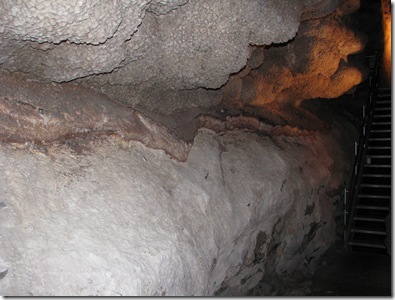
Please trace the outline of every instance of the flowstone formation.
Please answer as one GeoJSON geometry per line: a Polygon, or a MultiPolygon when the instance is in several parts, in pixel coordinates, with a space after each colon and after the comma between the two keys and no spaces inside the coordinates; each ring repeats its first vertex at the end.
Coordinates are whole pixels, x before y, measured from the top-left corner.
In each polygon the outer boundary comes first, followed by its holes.
{"type": "Polygon", "coordinates": [[[293,124],[306,128],[320,122],[299,106],[305,99],[329,98],[337,98],[348,92],[352,92],[354,87],[367,78],[368,70],[358,59],[353,56],[362,52],[367,41],[365,36],[361,33],[357,33],[348,28],[342,19],[342,15],[352,12],[355,7],[346,7],[322,18],[305,20],[301,22],[298,33],[292,42],[282,46],[276,45],[254,48],[245,70],[232,76],[222,90],[220,106],[245,110],[278,124],[293,124]],[[299,115],[303,115],[302,119],[299,115]]]}
{"type": "Polygon", "coordinates": [[[320,257],[335,239],[335,222],[333,216],[339,208],[338,190],[342,183],[352,152],[332,145],[350,137],[344,135],[345,124],[337,120],[331,134],[316,133],[306,137],[262,136],[237,130],[219,136],[209,131],[199,131],[185,164],[172,160],[160,150],[152,150],[135,141],[120,143],[111,137],[90,142],[90,149],[79,154],[66,144],[38,148],[31,144],[0,145],[0,213],[2,221],[0,227],[1,252],[0,257],[0,272],[5,275],[0,281],[1,295],[58,295],[101,296],[130,295],[137,296],[168,295],[244,295],[261,281],[268,287],[266,294],[272,294],[279,278],[285,280],[312,272],[320,257]]]}
{"type": "Polygon", "coordinates": [[[350,56],[361,51],[365,42],[363,37],[349,29],[343,17],[357,10],[359,3],[354,0],[119,0],[109,2],[96,0],[50,1],[36,0],[21,2],[5,0],[0,2],[0,219],[0,295],[184,295],[246,295],[257,290],[266,295],[276,294],[285,283],[312,273],[320,257],[336,239],[340,192],[350,167],[355,129],[344,118],[326,115],[325,121],[301,108],[303,99],[339,97],[364,79],[364,69],[350,56]]]}

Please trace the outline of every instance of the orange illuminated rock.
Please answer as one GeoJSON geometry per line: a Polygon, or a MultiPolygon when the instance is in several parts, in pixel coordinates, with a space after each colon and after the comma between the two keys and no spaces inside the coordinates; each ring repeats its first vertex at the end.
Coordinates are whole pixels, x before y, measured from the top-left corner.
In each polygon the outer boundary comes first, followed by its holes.
{"type": "MultiPolygon", "coordinates": [[[[249,106],[263,108],[277,114],[282,112],[272,111],[274,107],[278,107],[286,105],[297,107],[302,100],[321,98],[338,98],[366,79],[367,69],[356,60],[352,59],[352,55],[360,53],[364,48],[366,41],[365,36],[356,33],[347,27],[336,12],[326,17],[307,20],[302,22],[297,35],[294,40],[284,45],[272,45],[264,49],[264,61],[257,69],[251,71],[247,76],[232,75],[227,85],[223,88],[222,104],[240,108],[249,106]],[[280,105],[273,105],[274,102],[280,105]]],[[[346,12],[344,7],[342,13],[346,12]]]]}

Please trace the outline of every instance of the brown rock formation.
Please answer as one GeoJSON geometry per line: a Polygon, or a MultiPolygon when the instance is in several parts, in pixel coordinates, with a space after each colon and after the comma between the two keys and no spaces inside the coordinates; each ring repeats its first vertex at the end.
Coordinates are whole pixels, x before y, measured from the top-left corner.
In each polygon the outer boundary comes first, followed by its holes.
{"type": "MultiPolygon", "coordinates": [[[[243,109],[248,108],[260,116],[266,116],[273,120],[279,116],[290,119],[295,118],[289,115],[291,108],[286,108],[286,106],[298,107],[301,101],[306,99],[325,98],[337,98],[352,89],[366,78],[367,71],[348,57],[363,51],[366,40],[362,35],[358,34],[347,28],[338,13],[334,13],[324,18],[312,19],[302,22],[297,35],[295,39],[285,45],[274,45],[266,48],[262,47],[255,49],[251,57],[252,61],[258,56],[264,57],[262,64],[257,68],[252,70],[246,76],[244,71],[231,77],[227,84],[223,89],[221,105],[243,109]]],[[[343,8],[340,14],[344,14],[347,10],[343,8]]]]}
{"type": "Polygon", "coordinates": [[[105,96],[97,93],[90,89],[74,85],[46,84],[42,83],[22,81],[10,76],[0,76],[0,125],[1,129],[0,136],[0,142],[32,142],[43,145],[56,142],[62,142],[78,138],[92,138],[104,135],[115,135],[127,140],[136,140],[151,148],[162,149],[176,159],[182,161],[186,160],[190,145],[178,139],[164,127],[124,105],[113,102],[105,96]]]}

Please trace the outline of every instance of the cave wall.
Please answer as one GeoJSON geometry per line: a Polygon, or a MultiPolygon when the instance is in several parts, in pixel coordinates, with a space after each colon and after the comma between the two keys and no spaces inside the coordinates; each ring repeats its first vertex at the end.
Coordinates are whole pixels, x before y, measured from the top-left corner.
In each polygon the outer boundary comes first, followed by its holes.
{"type": "Polygon", "coordinates": [[[349,29],[343,17],[358,10],[359,0],[246,1],[174,0],[99,1],[95,0],[14,2],[5,0],[0,3],[0,240],[0,294],[8,295],[246,295],[258,285],[261,294],[270,295],[282,288],[280,283],[313,272],[320,256],[334,241],[338,232],[336,217],[340,209],[340,193],[352,160],[353,145],[348,145],[356,136],[355,128],[342,118],[328,115],[328,127],[319,127],[321,117],[303,112],[299,106],[302,100],[320,97],[336,97],[348,91],[365,78],[364,69],[349,56],[361,52],[366,42],[362,36],[349,29]]]}
{"type": "Polygon", "coordinates": [[[270,137],[236,130],[220,136],[206,130],[199,131],[187,160],[183,163],[173,160],[161,150],[152,150],[137,142],[122,142],[112,138],[92,141],[89,147],[80,155],[68,145],[42,147],[32,144],[2,145],[0,149],[0,207],[1,221],[0,290],[2,295],[152,295],[244,295],[262,280],[270,287],[276,286],[274,278],[291,278],[296,273],[311,273],[322,254],[336,238],[336,224],[333,216],[340,207],[338,191],[341,187],[344,174],[348,171],[351,151],[332,145],[349,137],[343,133],[346,125],[338,120],[331,133],[301,137],[279,135],[270,137]]]}
{"type": "Polygon", "coordinates": [[[341,17],[354,12],[355,7],[346,9],[340,9],[329,15],[322,18],[317,18],[301,21],[297,36],[290,42],[285,45],[274,45],[267,47],[254,47],[245,68],[241,72],[231,75],[226,85],[222,88],[219,96],[215,96],[219,106],[229,109],[236,109],[249,112],[256,116],[264,118],[268,121],[277,124],[289,124],[306,128],[319,126],[320,121],[300,107],[305,99],[317,99],[321,98],[334,99],[339,97],[346,93],[352,94],[358,84],[367,79],[368,69],[357,56],[363,51],[368,39],[363,33],[354,31],[341,17]]]}
{"type": "MultiPolygon", "coordinates": [[[[251,71],[243,74],[237,74],[231,77],[229,85],[237,85],[236,81],[241,81],[239,93],[231,92],[222,96],[225,101],[232,96],[237,102],[235,106],[242,107],[246,105],[264,107],[269,103],[297,104],[306,99],[325,98],[337,98],[365,79],[361,70],[362,66],[348,60],[349,55],[360,53],[364,48],[366,41],[363,36],[356,34],[345,26],[336,13],[324,18],[304,21],[300,25],[297,37],[286,46],[273,46],[268,49],[260,48],[255,49],[251,58],[254,62],[260,56],[264,57],[262,64],[255,68],[251,66],[251,71]]],[[[231,89],[233,87],[225,87],[231,89]]]]}

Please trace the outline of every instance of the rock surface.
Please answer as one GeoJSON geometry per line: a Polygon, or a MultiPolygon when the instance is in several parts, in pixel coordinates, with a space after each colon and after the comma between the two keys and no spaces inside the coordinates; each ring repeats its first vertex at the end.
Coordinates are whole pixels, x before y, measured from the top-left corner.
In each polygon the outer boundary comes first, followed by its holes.
{"type": "Polygon", "coordinates": [[[337,98],[349,91],[367,78],[368,70],[358,60],[352,59],[352,55],[362,52],[367,41],[364,35],[358,34],[347,28],[337,14],[333,14],[324,18],[307,20],[302,22],[299,28],[298,34],[292,42],[283,47],[257,48],[251,57],[252,59],[260,53],[264,58],[261,65],[256,68],[252,68],[247,72],[233,75],[223,89],[223,93],[220,97],[221,105],[241,109],[248,109],[277,123],[280,117],[288,123],[297,124],[298,120],[294,112],[286,114],[291,108],[298,113],[306,115],[302,110],[298,109],[301,102],[306,99],[329,98],[337,98]]]}
{"type": "Polygon", "coordinates": [[[44,145],[74,140],[92,139],[98,136],[117,136],[125,140],[136,140],[154,149],[162,149],[176,159],[182,161],[186,160],[190,145],[177,137],[163,126],[141,114],[131,108],[112,101],[103,95],[86,88],[73,85],[47,84],[22,81],[16,78],[0,76],[0,84],[2,88],[2,94],[0,94],[0,126],[2,130],[0,134],[0,142],[32,142],[40,145],[44,145]]]}
{"type": "Polygon", "coordinates": [[[351,162],[349,149],[342,147],[353,139],[353,129],[348,123],[330,116],[327,123],[301,107],[302,100],[324,97],[336,97],[350,90],[364,78],[364,71],[350,56],[363,50],[364,39],[347,28],[342,18],[358,9],[358,0],[124,0],[18,1],[3,0],[0,4],[0,227],[0,295],[102,295],[196,295],[247,295],[259,283],[259,294],[273,295],[272,287],[313,271],[320,256],[335,239],[340,190],[351,162]]]}
{"type": "MultiPolygon", "coordinates": [[[[322,51],[322,45],[331,45],[328,50],[324,49],[322,53],[328,60],[320,62],[320,71],[331,72],[333,65],[361,48],[361,42],[349,30],[342,28],[341,22],[324,21],[334,14],[339,17],[355,11],[358,6],[358,0],[273,0],[269,1],[255,0],[175,0],[154,0],[114,1],[110,3],[94,0],[52,1],[35,0],[24,3],[6,0],[1,2],[0,27],[0,72],[18,72],[27,78],[47,82],[62,82],[75,81],[91,86],[111,97],[134,106],[169,114],[178,110],[199,106],[211,106],[218,103],[218,96],[226,95],[226,90],[216,90],[227,83],[230,75],[240,71],[244,73],[261,65],[266,55],[254,53],[255,46],[282,45],[279,50],[287,61],[292,61],[299,66],[313,64],[312,57],[315,51],[322,51]],[[298,36],[308,36],[307,41],[298,36]],[[297,40],[292,41],[299,30],[297,40]]],[[[325,93],[327,88],[297,97],[334,97],[351,88],[362,80],[361,72],[356,67],[345,65],[338,76],[328,81],[326,72],[322,81],[334,92],[325,93]],[[342,79],[351,78],[348,82],[342,79]]],[[[300,78],[286,74],[288,69],[275,77],[286,76],[280,90],[288,89],[289,80],[296,80],[298,86],[309,86],[311,72],[300,78]]],[[[273,70],[266,68],[261,72],[268,74],[273,70]]],[[[270,97],[263,102],[272,101],[270,97]]]]}
{"type": "Polygon", "coordinates": [[[65,144],[41,148],[28,143],[0,146],[0,171],[1,218],[0,237],[2,248],[0,255],[0,294],[5,295],[194,295],[244,295],[262,279],[269,283],[277,276],[283,278],[292,277],[295,272],[308,272],[313,269],[317,259],[335,239],[335,224],[333,216],[339,203],[339,197],[336,191],[342,184],[348,164],[347,152],[332,146],[343,138],[347,138],[340,123],[336,123],[331,133],[317,133],[305,137],[262,136],[237,130],[220,136],[204,130],[198,133],[187,161],[183,163],[172,160],[161,151],[149,149],[137,142],[120,142],[116,139],[96,140],[90,151],[78,154],[65,144]]]}

